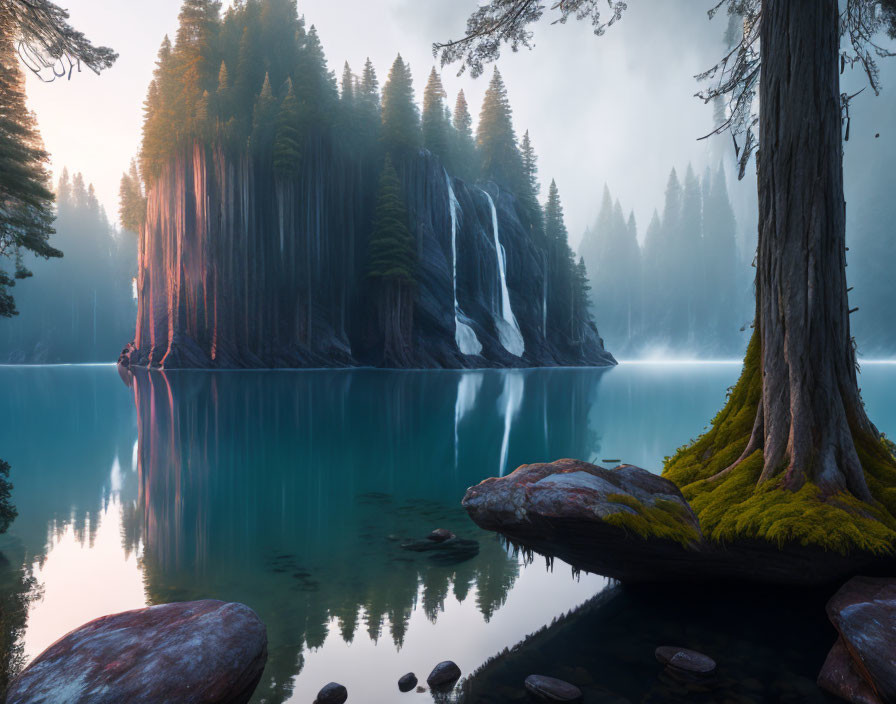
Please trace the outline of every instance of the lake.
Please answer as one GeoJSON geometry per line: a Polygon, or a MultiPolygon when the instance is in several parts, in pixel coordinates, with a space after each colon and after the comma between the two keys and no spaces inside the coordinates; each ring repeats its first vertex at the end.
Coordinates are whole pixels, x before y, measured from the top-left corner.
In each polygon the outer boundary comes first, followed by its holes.
{"type": "MultiPolygon", "coordinates": [[[[255,609],[269,628],[269,660],[255,702],[310,702],[323,684],[338,680],[366,704],[396,702],[398,677],[413,670],[422,681],[437,662],[453,658],[467,676],[492,657],[605,589],[607,580],[538,559],[530,563],[469,522],[459,504],[468,486],[526,463],[568,457],[621,461],[659,472],[664,456],[703,431],[739,374],[738,364],[655,364],[623,364],[613,369],[550,369],[499,371],[381,371],[377,370],[141,373],[127,389],[112,366],[0,367],[0,456],[11,464],[18,518],[0,542],[0,607],[3,616],[0,647],[12,666],[24,664],[66,632],[97,616],[151,604],[206,598],[241,601],[255,609]],[[479,554],[463,562],[441,560],[400,547],[440,526],[479,543],[479,554]]],[[[866,365],[861,380],[870,414],[882,431],[896,432],[896,365],[866,365]]],[[[638,631],[637,618],[627,617],[623,631],[638,631]]],[[[636,687],[640,672],[632,668],[627,686],[636,687]]],[[[411,700],[432,701],[428,695],[406,694],[411,700]]],[[[599,642],[602,619],[590,631],[599,642]]]]}

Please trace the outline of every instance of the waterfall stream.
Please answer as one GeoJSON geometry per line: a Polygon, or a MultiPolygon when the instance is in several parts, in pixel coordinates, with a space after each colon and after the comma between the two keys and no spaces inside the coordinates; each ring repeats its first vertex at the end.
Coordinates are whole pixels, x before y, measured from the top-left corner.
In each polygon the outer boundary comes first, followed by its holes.
{"type": "Polygon", "coordinates": [[[459,306],[457,292],[457,212],[460,207],[455,195],[450,176],[445,172],[446,181],[448,188],[450,212],[452,231],[453,289],[454,294],[455,332],[456,343],[462,354],[467,355],[479,355],[482,351],[482,346],[472,327],[468,324],[469,318],[463,314],[459,306]]]}
{"type": "Polygon", "coordinates": [[[483,191],[488,199],[491,209],[493,230],[500,283],[501,302],[500,307],[501,317],[495,319],[500,341],[507,351],[520,358],[526,349],[518,322],[512,310],[506,280],[506,258],[505,251],[500,242],[498,220],[496,207],[492,198],[487,192],[483,191]]]}

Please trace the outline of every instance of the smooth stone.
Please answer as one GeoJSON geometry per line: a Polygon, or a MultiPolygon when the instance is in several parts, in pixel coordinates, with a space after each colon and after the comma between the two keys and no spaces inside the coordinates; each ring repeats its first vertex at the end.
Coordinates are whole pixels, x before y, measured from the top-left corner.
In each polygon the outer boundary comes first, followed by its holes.
{"type": "Polygon", "coordinates": [[[454,684],[461,676],[461,669],[452,661],[444,661],[435,666],[427,679],[427,683],[431,689],[439,689],[448,688],[454,684]]]}
{"type": "Polygon", "coordinates": [[[448,530],[443,528],[439,528],[432,531],[426,539],[439,543],[441,543],[456,537],[455,534],[448,530]]]}
{"type": "Polygon", "coordinates": [[[346,687],[340,684],[334,682],[330,682],[321,689],[318,694],[314,704],[343,704],[348,700],[348,695],[346,687]]]}
{"type": "Polygon", "coordinates": [[[857,671],[842,638],[838,638],[827,657],[817,680],[817,684],[820,688],[841,699],[852,704],[883,704],[872,688],[861,676],[857,671]]]}
{"type": "Polygon", "coordinates": [[[887,578],[853,577],[829,601],[826,608],[828,616],[840,635],[854,672],[869,685],[882,702],[896,702],[896,580],[887,578]]]}
{"type": "Polygon", "coordinates": [[[414,673],[408,673],[399,679],[398,684],[399,690],[402,692],[407,692],[415,688],[418,683],[418,679],[414,673]]]}
{"type": "Polygon", "coordinates": [[[528,691],[542,699],[550,701],[571,702],[578,701],[583,695],[581,690],[577,687],[565,681],[550,677],[538,675],[531,675],[525,679],[525,686],[528,691]]]}
{"type": "Polygon", "coordinates": [[[656,659],[663,664],[675,670],[689,674],[701,676],[711,675],[716,669],[716,664],[713,659],[699,652],[683,648],[668,646],[661,646],[655,650],[656,659]]]}
{"type": "Polygon", "coordinates": [[[65,635],[39,655],[11,684],[7,696],[7,704],[56,704],[63,702],[150,704],[161,702],[177,702],[181,704],[244,704],[249,701],[262,675],[267,658],[267,636],[265,626],[253,610],[243,604],[206,600],[162,605],[101,617],[65,635]]]}

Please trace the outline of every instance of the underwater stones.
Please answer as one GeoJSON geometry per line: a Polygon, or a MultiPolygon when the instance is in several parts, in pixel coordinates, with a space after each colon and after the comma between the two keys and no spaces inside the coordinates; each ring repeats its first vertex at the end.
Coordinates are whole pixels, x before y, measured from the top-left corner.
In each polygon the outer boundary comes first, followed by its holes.
{"type": "Polygon", "coordinates": [[[147,704],[173,700],[183,704],[242,704],[248,702],[260,679],[267,659],[267,636],[265,627],[253,610],[243,604],[207,600],[156,606],[103,617],[90,622],[62,637],[36,658],[11,684],[7,697],[9,704],[45,704],[71,702],[147,704]]]}
{"type": "Polygon", "coordinates": [[[331,681],[320,690],[315,700],[314,704],[343,704],[348,700],[348,695],[346,687],[340,684],[331,681]]]}
{"type": "Polygon", "coordinates": [[[479,553],[479,543],[474,540],[462,539],[444,529],[440,529],[421,540],[406,541],[400,545],[402,549],[414,552],[429,553],[428,557],[430,561],[442,565],[453,565],[461,563],[473,558],[479,553]],[[439,540],[432,537],[434,533],[439,533],[439,540]],[[449,537],[443,537],[446,532],[449,537]]]}
{"type": "Polygon", "coordinates": [[[427,538],[429,540],[437,543],[441,543],[456,537],[455,534],[448,530],[443,528],[439,528],[432,531],[427,538]]]}
{"type": "Polygon", "coordinates": [[[526,679],[524,684],[527,690],[540,699],[548,701],[571,702],[579,701],[583,695],[581,690],[577,687],[567,682],[555,678],[538,675],[530,675],[526,679]]]}
{"type": "Polygon", "coordinates": [[[418,683],[418,679],[414,673],[407,673],[398,680],[398,687],[401,692],[406,692],[410,691],[416,687],[418,683]]]}
{"type": "Polygon", "coordinates": [[[896,580],[883,578],[855,577],[845,584],[829,601],[826,608],[828,616],[841,636],[831,652],[819,677],[819,686],[852,702],[896,701],[896,580]],[[873,693],[878,699],[868,699],[873,693]]]}
{"type": "Polygon", "coordinates": [[[444,661],[435,666],[427,679],[427,683],[432,690],[441,690],[450,689],[461,676],[461,669],[452,661],[444,661]]]}
{"type": "Polygon", "coordinates": [[[698,677],[706,677],[714,673],[717,665],[713,659],[699,652],[684,648],[668,646],[661,646],[656,649],[655,654],[657,660],[672,671],[698,677]]]}

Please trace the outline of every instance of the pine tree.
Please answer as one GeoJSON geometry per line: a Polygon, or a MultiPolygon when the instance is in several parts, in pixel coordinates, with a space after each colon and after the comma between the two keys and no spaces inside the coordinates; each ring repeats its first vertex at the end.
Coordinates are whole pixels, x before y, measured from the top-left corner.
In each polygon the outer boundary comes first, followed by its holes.
{"type": "Polygon", "coordinates": [[[381,175],[373,228],[369,243],[367,276],[380,282],[412,284],[416,281],[416,260],[413,237],[408,226],[408,215],[401,192],[401,184],[391,158],[387,155],[383,170],[381,175]]]}
{"type": "Polygon", "coordinates": [[[447,96],[438,73],[434,67],[428,79],[424,92],[422,120],[422,129],[423,147],[441,158],[444,164],[450,167],[451,157],[449,147],[451,140],[451,126],[447,116],[444,101],[447,96]]]}
{"type": "Polygon", "coordinates": [[[419,149],[422,140],[418,108],[415,103],[412,78],[410,68],[399,54],[394,62],[383,90],[382,101],[382,139],[387,150],[392,156],[394,162],[401,162],[419,149]]]}
{"type": "Polygon", "coordinates": [[[214,40],[219,28],[221,3],[213,0],[184,0],[179,15],[179,25],[176,36],[174,55],[175,70],[179,79],[179,91],[176,98],[176,117],[186,132],[191,133],[203,124],[202,115],[198,114],[203,93],[207,90],[214,89],[215,69],[218,65],[214,50],[215,44],[214,40]]]}
{"type": "Polygon", "coordinates": [[[485,95],[477,130],[477,143],[481,167],[481,175],[484,180],[490,180],[519,194],[525,186],[525,177],[522,158],[517,145],[517,141],[512,122],[512,112],[506,88],[499,71],[496,67],[492,79],[485,95]]]}
{"type": "Polygon", "coordinates": [[[549,189],[547,202],[544,210],[545,232],[549,242],[560,244],[568,245],[568,232],[565,224],[563,207],[559,195],[559,190],[554,179],[552,180],[549,189]]]}
{"type": "Polygon", "coordinates": [[[520,147],[524,177],[522,189],[518,195],[521,201],[528,211],[533,220],[539,219],[540,208],[538,197],[541,187],[538,180],[537,157],[529,135],[528,129],[524,134],[520,147]]]}
{"type": "MultiPolygon", "coordinates": [[[[146,201],[137,167],[136,160],[132,160],[128,172],[123,173],[120,185],[119,218],[122,228],[137,234],[145,220],[146,212],[146,201]]],[[[64,194],[61,180],[59,191],[60,202],[67,200],[70,196],[64,194]]],[[[63,176],[66,180],[68,175],[66,170],[63,176]]],[[[70,191],[71,186],[65,186],[70,191]]]]}
{"type": "Polygon", "coordinates": [[[472,129],[472,119],[463,89],[457,94],[452,119],[450,159],[453,175],[468,182],[474,182],[479,172],[479,167],[475,141],[472,129]]]}
{"type": "Polygon", "coordinates": [[[255,103],[253,114],[253,125],[250,140],[250,144],[254,152],[259,155],[267,155],[273,144],[273,139],[278,111],[278,106],[271,87],[269,76],[265,76],[261,91],[255,103]]]}
{"type": "Polygon", "coordinates": [[[300,168],[302,147],[301,138],[297,127],[299,120],[299,106],[291,80],[287,78],[287,90],[278,112],[276,120],[276,132],[274,144],[273,162],[275,173],[281,176],[294,176],[298,173],[300,168]]]}
{"type": "Polygon", "coordinates": [[[49,244],[49,238],[54,232],[53,194],[50,189],[50,178],[47,166],[50,157],[44,149],[33,117],[26,107],[24,78],[19,67],[13,43],[14,35],[0,34],[0,256],[13,259],[14,265],[13,276],[0,268],[0,317],[11,317],[17,312],[10,288],[15,285],[15,280],[29,277],[30,273],[22,263],[22,255],[27,251],[44,258],[61,257],[62,253],[49,244]]]}

